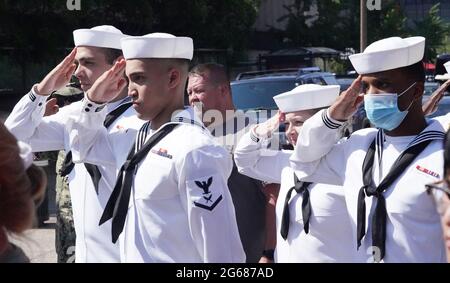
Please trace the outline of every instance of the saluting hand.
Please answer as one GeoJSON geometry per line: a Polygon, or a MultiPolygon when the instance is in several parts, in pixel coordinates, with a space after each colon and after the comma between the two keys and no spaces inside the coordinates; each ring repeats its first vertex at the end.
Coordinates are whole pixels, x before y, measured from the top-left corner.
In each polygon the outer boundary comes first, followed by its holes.
{"type": "Polygon", "coordinates": [[[429,100],[423,104],[422,108],[425,115],[426,116],[433,114],[438,108],[439,103],[442,99],[444,96],[445,91],[450,84],[450,80],[448,80],[440,86],[431,96],[429,100]]]}
{"type": "Polygon", "coordinates": [[[75,57],[77,50],[75,47],[68,56],[49,73],[47,75],[37,86],[36,91],[38,95],[46,96],[50,95],[53,91],[57,90],[67,85],[70,80],[72,75],[76,69],[76,65],[74,63],[75,57]]]}
{"type": "Polygon", "coordinates": [[[361,76],[359,76],[351,85],[346,91],[342,92],[338,98],[329,109],[329,113],[332,118],[339,121],[347,121],[356,111],[358,107],[363,101],[363,94],[360,93],[361,85],[361,76]]]}
{"type": "Polygon", "coordinates": [[[270,137],[274,131],[276,131],[279,127],[280,123],[284,122],[285,118],[285,114],[280,111],[278,111],[275,115],[263,123],[259,124],[255,129],[255,133],[260,137],[270,137]]]}
{"type": "Polygon", "coordinates": [[[88,98],[92,101],[98,103],[106,103],[111,101],[121,92],[122,92],[127,83],[124,74],[126,63],[123,58],[115,63],[113,67],[101,75],[95,82],[92,86],[87,93],[88,98]]]}

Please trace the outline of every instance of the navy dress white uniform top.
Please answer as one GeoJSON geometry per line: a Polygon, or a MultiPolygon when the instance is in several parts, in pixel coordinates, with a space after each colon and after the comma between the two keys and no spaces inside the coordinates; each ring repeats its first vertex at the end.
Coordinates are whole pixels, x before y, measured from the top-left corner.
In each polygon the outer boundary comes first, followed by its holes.
{"type": "MultiPolygon", "coordinates": [[[[232,161],[225,149],[214,142],[210,134],[195,117],[193,109],[188,108],[174,116],[171,123],[178,124],[173,130],[152,148],[136,169],[127,213],[123,231],[119,238],[122,262],[245,262],[245,257],[239,236],[232,199],[227,187],[227,181],[232,169],[232,161]]],[[[137,151],[158,131],[152,131],[148,122],[137,132],[132,130],[126,131],[119,135],[106,136],[99,122],[104,118],[105,111],[83,111],[79,120],[72,124],[73,136],[73,156],[75,161],[87,162],[99,165],[106,164],[115,164],[118,170],[125,162],[134,142],[137,151]],[[103,142],[95,142],[99,138],[103,142]]]]}
{"type": "MultiPolygon", "coordinates": [[[[386,227],[386,252],[383,262],[445,262],[446,260],[439,214],[438,214],[434,195],[428,195],[425,189],[425,184],[437,181],[443,176],[443,159],[442,138],[431,141],[425,149],[383,194],[386,201],[387,218],[386,227]]],[[[355,132],[346,142],[335,144],[337,140],[336,136],[337,128],[332,129],[327,126],[328,122],[339,123],[326,116],[325,109],[308,120],[304,125],[297,143],[297,147],[291,160],[291,164],[300,178],[305,181],[318,182],[326,182],[338,185],[343,185],[348,211],[351,217],[353,244],[353,249],[357,249],[357,236],[358,198],[360,189],[363,185],[362,169],[367,150],[379,133],[378,129],[366,129],[355,132]]],[[[390,137],[382,133],[376,145],[377,150],[373,164],[373,178],[376,186],[385,177],[400,154],[418,138],[414,136],[402,137],[390,137]]],[[[372,244],[372,220],[377,200],[372,197],[365,197],[365,209],[365,235],[358,252],[358,258],[369,262],[373,261],[371,248],[372,244]]],[[[432,120],[426,129],[419,135],[425,139],[430,131],[444,132],[442,126],[437,122],[432,120]]]]}
{"type": "MultiPolygon", "coordinates": [[[[103,240],[111,233],[107,226],[99,227],[98,222],[111,193],[116,177],[116,167],[99,167],[102,177],[99,182],[98,192],[96,192],[91,178],[83,164],[76,164],[68,176],[69,186],[73,208],[75,229],[77,234],[75,251],[76,255],[76,262],[120,262],[118,245],[103,240]]],[[[83,102],[76,102],[61,108],[59,112],[51,116],[43,117],[45,110],[45,102],[47,97],[38,95],[32,90],[29,94],[23,97],[17,104],[5,123],[11,132],[20,140],[30,144],[34,152],[61,150],[70,151],[69,134],[65,128],[71,116],[78,116],[83,102]]],[[[130,108],[117,120],[109,128],[109,133],[113,134],[123,128],[134,127],[144,122],[136,118],[134,109],[130,108]]],[[[127,100],[106,105],[106,111],[115,109],[127,100]]]]}
{"type": "MultiPolygon", "coordinates": [[[[290,167],[289,159],[293,151],[289,150],[278,151],[266,149],[268,145],[272,140],[273,135],[269,138],[258,138],[252,129],[238,143],[235,153],[235,161],[241,173],[268,182],[281,184],[276,206],[276,230],[277,242],[275,252],[275,262],[351,262],[355,261],[354,251],[351,239],[351,228],[344,198],[344,192],[341,187],[323,184],[304,184],[297,188],[295,183],[294,172],[290,167]],[[289,220],[289,223],[282,223],[289,220]]],[[[330,105],[335,100],[339,93],[339,87],[308,85],[302,85],[291,91],[274,97],[276,103],[281,111],[285,113],[311,109],[315,109],[330,105]]]]}
{"type": "Polygon", "coordinates": [[[267,142],[260,139],[251,138],[252,133],[246,133],[239,142],[235,152],[235,160],[241,173],[263,181],[274,183],[281,183],[279,195],[276,205],[276,227],[277,243],[275,253],[275,262],[353,262],[354,258],[351,239],[351,228],[344,198],[344,192],[342,187],[323,184],[313,184],[308,188],[311,207],[311,215],[309,221],[309,234],[304,231],[304,220],[302,208],[302,193],[292,192],[289,202],[290,225],[286,241],[281,234],[282,219],[285,202],[288,192],[294,185],[294,172],[290,167],[289,161],[292,151],[287,150],[269,153],[263,149],[267,142]]]}
{"type": "MultiPolygon", "coordinates": [[[[116,179],[116,171],[115,166],[105,167],[98,167],[101,177],[96,188],[91,177],[88,173],[84,164],[76,164],[68,176],[76,234],[75,259],[77,263],[94,262],[120,262],[120,254],[118,245],[105,240],[110,234],[110,224],[98,227],[98,222],[111,193],[116,179]]],[[[17,138],[30,144],[35,152],[57,150],[71,151],[69,140],[69,133],[66,127],[72,118],[79,116],[80,108],[92,108],[93,105],[85,105],[81,102],[76,102],[62,108],[55,115],[44,117],[46,96],[37,95],[33,88],[30,93],[20,100],[8,118],[5,124],[17,138]]],[[[111,26],[100,26],[90,29],[83,29],[74,31],[74,38],[75,46],[89,46],[107,48],[120,49],[120,39],[125,36],[117,29],[111,26]]],[[[144,122],[137,118],[133,108],[129,108],[113,121],[105,131],[112,135],[131,127],[140,127],[144,122]]],[[[106,105],[105,111],[109,113],[129,101],[126,99],[106,105]]]]}
{"type": "MultiPolygon", "coordinates": [[[[342,123],[332,119],[327,110],[323,110],[308,120],[303,126],[291,163],[297,174],[303,181],[326,182],[343,186],[353,229],[354,249],[359,246],[358,257],[365,261],[404,262],[445,262],[446,258],[440,220],[436,205],[436,199],[440,194],[428,194],[424,185],[441,179],[443,175],[443,141],[445,130],[441,124],[434,120],[429,121],[426,128],[416,136],[404,136],[394,137],[386,135],[383,130],[366,129],[355,132],[347,141],[337,144],[336,134],[342,123]]],[[[412,65],[421,61],[424,53],[425,40],[422,36],[403,39],[394,37],[374,42],[362,53],[350,56],[350,60],[359,74],[368,74],[386,71],[412,65]]],[[[390,130],[399,126],[408,111],[401,112],[395,103],[395,116],[383,122],[368,114],[372,122],[390,130]],[[396,123],[391,125],[395,117],[396,123]]],[[[370,99],[383,97],[375,94],[366,94],[364,99],[370,99]]],[[[394,96],[397,100],[397,94],[384,95],[389,98],[394,96]]],[[[365,103],[366,112],[370,103],[365,103]]]]}

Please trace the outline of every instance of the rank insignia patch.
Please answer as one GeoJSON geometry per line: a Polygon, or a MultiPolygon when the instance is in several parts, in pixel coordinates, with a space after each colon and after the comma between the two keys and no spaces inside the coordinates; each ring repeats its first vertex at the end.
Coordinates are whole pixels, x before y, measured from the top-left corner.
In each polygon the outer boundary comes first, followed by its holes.
{"type": "Polygon", "coordinates": [[[211,177],[206,181],[195,181],[196,186],[203,191],[201,200],[195,201],[194,200],[194,205],[200,208],[202,208],[211,211],[219,204],[222,199],[222,195],[220,195],[216,198],[212,198],[214,197],[213,193],[209,190],[213,182],[213,177],[211,177]]]}

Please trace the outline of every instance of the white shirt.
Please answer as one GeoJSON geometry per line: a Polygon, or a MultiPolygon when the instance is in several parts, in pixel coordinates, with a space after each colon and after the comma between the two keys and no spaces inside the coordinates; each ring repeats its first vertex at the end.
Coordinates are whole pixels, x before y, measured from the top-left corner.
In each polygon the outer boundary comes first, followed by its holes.
{"type": "Polygon", "coordinates": [[[293,191],[289,202],[290,222],[287,240],[283,239],[280,233],[284,205],[289,189],[294,186],[294,172],[290,167],[289,161],[292,151],[275,151],[265,149],[264,145],[269,142],[265,140],[257,140],[250,132],[245,134],[238,144],[235,153],[235,160],[240,172],[254,178],[273,183],[282,183],[276,205],[276,228],[277,242],[275,256],[275,262],[354,262],[354,249],[352,249],[352,232],[344,198],[344,190],[340,187],[331,185],[313,184],[309,187],[312,211],[310,219],[310,226],[308,235],[303,229],[302,204],[302,195],[293,191]]]}
{"type": "MultiPolygon", "coordinates": [[[[232,169],[232,162],[228,152],[222,147],[214,142],[209,132],[198,125],[187,123],[181,123],[154,147],[140,164],[135,174],[125,226],[119,238],[122,262],[244,262],[245,258],[237,227],[233,204],[227,186],[227,181],[232,169]],[[207,196],[198,184],[211,182],[207,196]],[[197,204],[209,206],[210,210],[203,208],[197,204]]],[[[97,164],[115,164],[118,171],[125,161],[136,138],[136,131],[131,130],[115,135],[105,136],[98,121],[102,120],[106,111],[92,112],[83,112],[78,120],[69,123],[73,132],[78,134],[71,135],[75,162],[81,161],[97,164]],[[98,139],[106,142],[109,146],[99,146],[98,139]]],[[[191,107],[175,116],[173,120],[183,118],[198,123],[191,107]]],[[[147,135],[147,139],[155,132],[150,130],[147,135]]],[[[112,241],[110,236],[107,240],[112,241]]]]}
{"type": "MultiPolygon", "coordinates": [[[[383,262],[445,262],[445,252],[439,215],[436,209],[435,195],[428,195],[424,185],[439,180],[443,175],[443,159],[442,140],[435,140],[430,143],[405,171],[383,194],[386,200],[387,218],[386,253],[383,262]]],[[[297,146],[291,160],[291,164],[299,177],[306,181],[319,182],[327,182],[331,184],[343,185],[348,210],[351,217],[355,247],[356,242],[357,204],[359,190],[363,186],[362,175],[362,166],[367,150],[378,132],[376,129],[366,129],[355,132],[346,142],[337,144],[337,127],[329,128],[326,124],[330,125],[330,121],[335,125],[339,126],[337,121],[332,121],[324,110],[316,114],[304,124],[297,142],[297,146]]],[[[385,136],[380,167],[380,160],[376,155],[374,163],[374,181],[377,186],[390,169],[393,163],[413,137],[405,137],[395,138],[385,136]]],[[[366,234],[357,256],[363,261],[374,262],[371,253],[371,221],[374,197],[366,197],[366,234]]],[[[431,121],[425,131],[445,131],[439,123],[431,121]]]]}
{"type": "MultiPolygon", "coordinates": [[[[83,164],[75,164],[74,170],[68,176],[76,236],[75,257],[77,263],[96,262],[120,262],[120,257],[118,244],[113,244],[109,241],[104,240],[110,236],[110,222],[102,227],[98,225],[102,212],[111,193],[116,177],[115,167],[99,167],[102,177],[99,183],[98,196],[95,190],[92,181],[83,164]]],[[[61,150],[70,151],[69,136],[66,126],[70,119],[79,115],[81,107],[92,108],[80,102],[76,102],[61,108],[59,112],[54,115],[44,117],[46,96],[41,96],[32,91],[19,101],[5,123],[11,132],[19,139],[30,144],[34,152],[61,150]]],[[[113,134],[125,127],[139,127],[144,122],[136,118],[134,109],[130,108],[108,128],[108,133],[113,134]]],[[[121,103],[117,102],[107,106],[108,110],[112,110],[121,103]]]]}

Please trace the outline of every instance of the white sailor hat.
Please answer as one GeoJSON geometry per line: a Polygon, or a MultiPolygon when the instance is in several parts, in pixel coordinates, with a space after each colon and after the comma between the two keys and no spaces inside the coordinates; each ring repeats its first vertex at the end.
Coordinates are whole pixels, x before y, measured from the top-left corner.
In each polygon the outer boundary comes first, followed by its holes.
{"type": "Polygon", "coordinates": [[[443,64],[445,68],[447,73],[442,75],[437,75],[435,76],[435,80],[445,80],[445,81],[450,79],[450,61],[449,61],[444,64],[443,64]]]}
{"type": "Polygon", "coordinates": [[[93,28],[89,29],[78,29],[73,32],[75,46],[89,46],[96,47],[117,49],[121,50],[121,45],[120,40],[126,36],[118,29],[112,26],[108,25],[103,25],[101,26],[97,26],[93,28]]]}
{"type": "Polygon", "coordinates": [[[311,84],[305,84],[297,87],[292,90],[278,95],[273,98],[275,101],[280,111],[284,113],[306,110],[321,108],[329,106],[334,102],[339,95],[340,91],[340,85],[326,85],[326,86],[311,84]]]}
{"type": "Polygon", "coordinates": [[[186,37],[177,37],[171,34],[163,33],[153,33],[147,35],[136,37],[128,37],[121,40],[122,48],[125,59],[148,58],[175,58],[192,60],[194,48],[192,38],[186,37]]]}
{"type": "Polygon", "coordinates": [[[422,60],[424,55],[425,43],[425,37],[411,37],[403,39],[399,37],[391,37],[377,41],[371,44],[365,49],[363,53],[354,54],[349,57],[352,64],[356,71],[360,74],[367,74],[390,70],[412,65],[422,60]]]}

